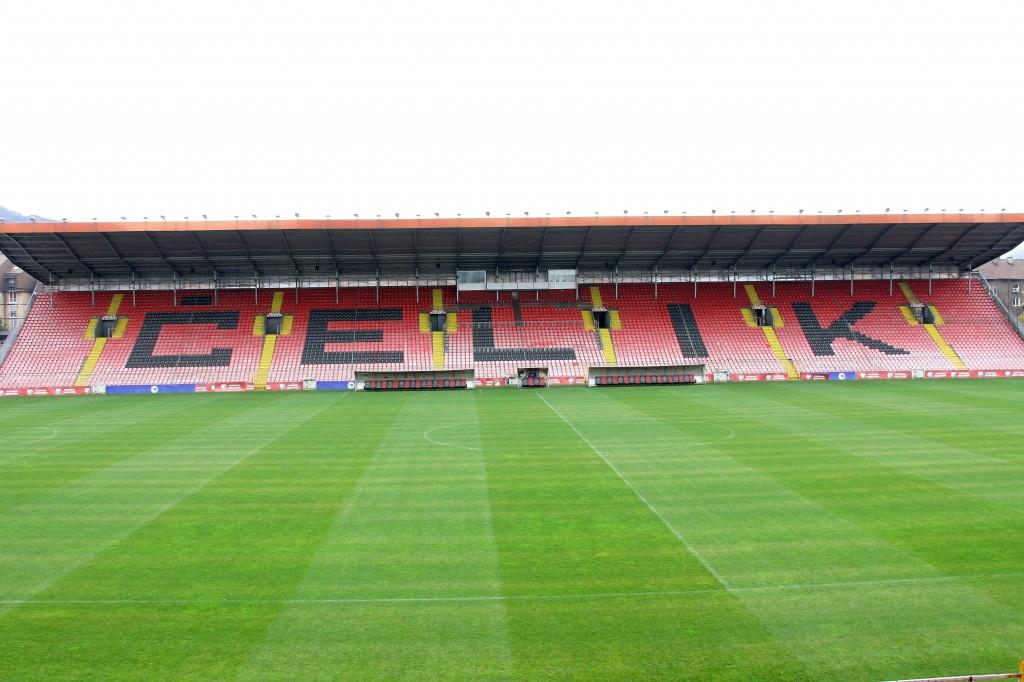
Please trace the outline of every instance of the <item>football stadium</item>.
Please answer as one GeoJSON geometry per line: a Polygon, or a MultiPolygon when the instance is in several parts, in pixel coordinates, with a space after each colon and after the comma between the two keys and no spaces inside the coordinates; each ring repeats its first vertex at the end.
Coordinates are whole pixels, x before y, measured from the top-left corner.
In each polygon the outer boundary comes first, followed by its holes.
{"type": "Polygon", "coordinates": [[[1024,322],[1002,303],[977,268],[1024,242],[1024,214],[640,215],[22,223],[0,224],[0,251],[40,282],[24,322],[0,350],[0,468],[0,679],[156,678],[889,680],[975,674],[974,679],[1019,679],[1024,648],[1024,322]]]}

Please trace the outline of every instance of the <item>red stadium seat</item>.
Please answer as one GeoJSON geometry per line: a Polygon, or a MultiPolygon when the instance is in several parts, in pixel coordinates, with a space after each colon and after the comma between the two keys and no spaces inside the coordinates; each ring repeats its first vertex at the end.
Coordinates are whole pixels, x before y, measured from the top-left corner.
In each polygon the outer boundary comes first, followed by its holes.
{"type": "MultiPolygon", "coordinates": [[[[732,373],[785,374],[786,368],[760,328],[749,326],[741,311],[750,304],[742,287],[736,298],[729,283],[700,283],[696,297],[692,284],[660,284],[656,300],[651,284],[627,284],[600,287],[604,306],[618,314],[609,332],[616,364],[612,365],[570,295],[546,292],[540,303],[522,306],[518,321],[508,297],[499,302],[475,292],[465,292],[462,301],[477,307],[457,310],[453,331],[445,332],[443,367],[436,367],[431,334],[420,331],[419,315],[430,310],[430,302],[417,300],[414,287],[383,287],[378,294],[374,288],[343,289],[339,304],[334,289],[303,289],[296,300],[290,293],[280,300],[287,333],[277,336],[266,382],[353,381],[356,372],[400,372],[472,370],[477,378],[500,380],[527,368],[546,366],[549,378],[582,378],[590,367],[621,367],[621,373],[597,378],[596,385],[693,382],[693,377],[628,374],[630,367],[699,365],[732,373]]],[[[124,298],[116,314],[125,321],[121,337],[108,339],[90,374],[85,362],[95,344],[85,333],[92,321],[104,316],[113,294],[97,294],[94,306],[88,292],[40,292],[0,372],[0,388],[69,386],[81,381],[90,385],[257,383],[264,346],[259,317],[270,311],[272,292],[261,292],[258,304],[251,289],[217,292],[190,292],[188,305],[168,291],[139,291],[124,298]]],[[[982,287],[968,288],[967,280],[940,280],[907,284],[918,300],[934,306],[943,320],[934,328],[959,360],[952,360],[923,325],[910,323],[901,311],[908,298],[897,285],[890,296],[888,281],[857,280],[851,296],[848,282],[817,282],[813,298],[808,282],[783,282],[751,285],[762,302],[779,313],[775,331],[782,352],[800,372],[840,372],[907,373],[911,370],[953,370],[959,362],[972,370],[1024,369],[1024,343],[982,287]],[[847,319],[855,335],[844,335],[840,318],[847,319]]],[[[369,384],[370,391],[428,387],[425,379],[369,384]]],[[[454,289],[445,287],[442,299],[454,302],[454,289]]],[[[547,386],[547,379],[533,378],[526,386],[547,386]]],[[[428,386],[453,387],[448,379],[428,386]]]]}

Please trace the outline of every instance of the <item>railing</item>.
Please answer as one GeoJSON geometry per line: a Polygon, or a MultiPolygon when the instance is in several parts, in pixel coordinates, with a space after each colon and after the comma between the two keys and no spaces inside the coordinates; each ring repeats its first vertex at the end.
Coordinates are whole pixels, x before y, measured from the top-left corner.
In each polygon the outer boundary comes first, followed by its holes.
{"type": "MultiPolygon", "coordinates": [[[[416,274],[397,272],[381,272],[379,276],[354,274],[318,272],[289,275],[270,274],[257,276],[236,273],[215,278],[201,276],[136,278],[112,277],[97,281],[81,279],[65,279],[55,283],[54,288],[59,291],[99,292],[108,291],[191,291],[316,288],[339,288],[417,287],[424,288],[457,286],[456,271],[416,274]]],[[[905,267],[890,269],[882,267],[832,267],[761,269],[702,268],[634,270],[578,270],[574,279],[574,284],[581,287],[597,284],[712,283],[841,281],[936,280],[961,278],[963,274],[954,267],[905,267]]],[[[487,280],[491,282],[521,282],[524,290],[535,290],[534,281],[549,283],[547,270],[540,273],[528,271],[488,271],[487,280]]],[[[560,280],[559,283],[571,289],[573,282],[560,280]]]]}

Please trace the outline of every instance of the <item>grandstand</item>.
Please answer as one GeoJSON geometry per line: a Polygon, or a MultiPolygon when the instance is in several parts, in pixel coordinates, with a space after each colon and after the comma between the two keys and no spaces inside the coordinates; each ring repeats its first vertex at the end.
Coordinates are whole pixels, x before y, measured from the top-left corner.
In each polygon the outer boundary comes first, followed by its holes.
{"type": "Polygon", "coordinates": [[[0,247],[15,263],[45,283],[0,369],[0,386],[7,395],[152,390],[232,390],[308,388],[413,388],[453,388],[515,384],[607,384],[816,379],[1024,376],[1024,339],[972,269],[1024,240],[1024,215],[932,215],[525,218],[14,224],[0,226],[0,247]]]}

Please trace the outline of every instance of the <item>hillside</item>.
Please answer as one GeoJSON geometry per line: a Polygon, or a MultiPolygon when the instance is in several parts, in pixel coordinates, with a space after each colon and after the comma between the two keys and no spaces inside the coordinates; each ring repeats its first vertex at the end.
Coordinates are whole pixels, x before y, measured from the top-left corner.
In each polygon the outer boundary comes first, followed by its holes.
{"type": "Polygon", "coordinates": [[[6,222],[30,222],[33,218],[37,222],[43,222],[50,223],[58,221],[36,215],[25,215],[0,206],[0,218],[6,222]]]}

